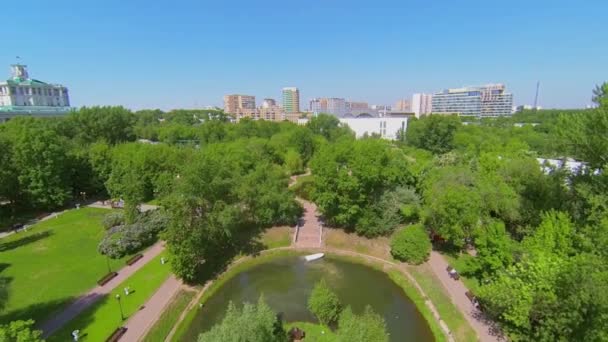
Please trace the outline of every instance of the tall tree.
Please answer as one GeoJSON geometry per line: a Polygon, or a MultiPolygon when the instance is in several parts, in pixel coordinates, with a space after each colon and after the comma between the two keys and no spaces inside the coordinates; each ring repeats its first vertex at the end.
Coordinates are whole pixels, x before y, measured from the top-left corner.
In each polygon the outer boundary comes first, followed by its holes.
{"type": "Polygon", "coordinates": [[[431,115],[421,119],[412,121],[408,124],[408,128],[406,132],[406,142],[410,145],[428,150],[436,154],[440,154],[448,152],[454,148],[454,136],[456,132],[461,125],[460,119],[455,115],[446,116],[444,115],[431,115]]]}
{"type": "Polygon", "coordinates": [[[341,315],[339,322],[339,329],[337,335],[337,342],[343,342],[363,341],[370,342],[386,342],[389,340],[389,336],[386,330],[386,324],[383,318],[374,312],[369,305],[367,306],[362,315],[355,315],[350,307],[347,307],[341,315]]]}
{"type": "Polygon", "coordinates": [[[600,85],[596,85],[596,86],[593,90],[593,92],[592,101],[600,107],[608,107],[608,82],[605,82],[600,85]]]}

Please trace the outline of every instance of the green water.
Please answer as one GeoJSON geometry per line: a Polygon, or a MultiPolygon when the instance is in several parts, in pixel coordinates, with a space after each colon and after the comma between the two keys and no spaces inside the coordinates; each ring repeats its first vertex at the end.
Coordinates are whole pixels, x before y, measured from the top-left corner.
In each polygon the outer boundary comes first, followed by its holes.
{"type": "Polygon", "coordinates": [[[312,262],[305,262],[302,257],[290,256],[275,259],[242,272],[231,279],[214,294],[198,312],[182,341],[195,341],[200,333],[208,330],[222,319],[229,301],[237,303],[248,302],[256,302],[262,292],[267,302],[276,312],[282,313],[285,321],[300,321],[317,322],[306,307],[307,299],[315,283],[323,277],[339,297],[343,305],[351,305],[355,313],[361,313],[368,304],[385,319],[392,341],[413,341],[422,342],[434,340],[430,329],[422,316],[400,287],[396,284],[384,273],[365,266],[328,257],[312,262]]]}

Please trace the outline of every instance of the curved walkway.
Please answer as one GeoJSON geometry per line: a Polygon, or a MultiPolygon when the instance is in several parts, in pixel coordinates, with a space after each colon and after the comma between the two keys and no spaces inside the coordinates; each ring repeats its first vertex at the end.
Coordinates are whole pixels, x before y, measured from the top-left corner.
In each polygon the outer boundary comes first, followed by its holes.
{"type": "Polygon", "coordinates": [[[46,338],[74,318],[83,311],[108,294],[121,283],[137,271],[155,257],[159,255],[165,248],[160,241],[143,252],[143,256],[138,262],[131,266],[126,266],[118,271],[118,275],[106,284],[102,286],[97,286],[78,298],[61,312],[41,324],[40,328],[43,332],[43,337],[46,338]]]}

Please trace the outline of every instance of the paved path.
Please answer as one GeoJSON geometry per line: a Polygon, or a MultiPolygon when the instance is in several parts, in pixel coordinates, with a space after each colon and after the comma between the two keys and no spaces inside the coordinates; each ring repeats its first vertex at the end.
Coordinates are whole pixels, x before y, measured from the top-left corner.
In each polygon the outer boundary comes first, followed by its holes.
{"type": "Polygon", "coordinates": [[[294,247],[299,248],[317,248],[322,246],[322,224],[320,221],[316,206],[314,203],[300,199],[298,199],[304,208],[304,213],[302,217],[299,221],[295,232],[294,243],[294,247]]]}
{"type": "Polygon", "coordinates": [[[129,319],[124,326],[128,329],[121,339],[124,341],[142,341],[146,334],[156,321],[157,322],[167,306],[176,295],[182,286],[182,282],[173,275],[171,275],[161,286],[155,293],[144,305],[142,309],[129,318],[129,319]]]}
{"type": "Polygon", "coordinates": [[[476,332],[480,341],[500,341],[504,339],[496,335],[500,335],[491,322],[489,323],[484,319],[482,314],[476,309],[465,294],[468,290],[462,282],[451,278],[446,270],[448,264],[440,253],[432,251],[429,261],[429,265],[448,293],[456,307],[461,311],[471,326],[476,332]]]}
{"type": "MultiPolygon", "coordinates": [[[[105,209],[112,209],[111,205],[108,203],[111,201],[107,200],[109,201],[97,201],[93,203],[88,205],[89,207],[105,209]]],[[[144,212],[151,210],[156,209],[159,207],[157,205],[153,205],[143,203],[139,205],[140,211],[144,212]]]]}
{"type": "Polygon", "coordinates": [[[97,286],[78,298],[68,306],[61,312],[57,314],[52,318],[42,323],[40,328],[43,332],[43,337],[47,337],[74,318],[84,310],[108,294],[122,282],[133,274],[152,259],[160,254],[164,249],[162,242],[158,242],[143,253],[143,257],[132,266],[126,266],[118,271],[118,275],[109,282],[103,286],[97,286]]]}

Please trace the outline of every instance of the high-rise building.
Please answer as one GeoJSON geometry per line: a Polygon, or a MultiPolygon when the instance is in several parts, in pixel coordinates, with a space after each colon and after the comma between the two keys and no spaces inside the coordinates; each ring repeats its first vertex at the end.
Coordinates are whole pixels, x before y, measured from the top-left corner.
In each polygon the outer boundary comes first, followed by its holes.
{"type": "Polygon", "coordinates": [[[421,116],[429,114],[432,112],[432,95],[428,94],[421,93],[413,94],[411,104],[411,110],[415,115],[416,118],[419,118],[421,116]]]}
{"type": "Polygon", "coordinates": [[[13,116],[24,115],[43,116],[50,115],[61,115],[67,113],[70,109],[70,101],[67,87],[57,84],[51,84],[30,78],[26,65],[16,64],[11,66],[12,74],[10,79],[0,83],[0,105],[1,121],[13,116]]]}
{"type": "Polygon", "coordinates": [[[255,96],[235,94],[229,95],[224,95],[224,112],[231,114],[236,114],[240,110],[253,110],[256,108],[255,101],[255,96]]]}
{"type": "Polygon", "coordinates": [[[453,89],[447,89],[439,93],[434,94],[432,100],[432,113],[443,114],[457,114],[463,116],[492,117],[503,116],[512,114],[513,95],[505,91],[505,86],[501,84],[492,84],[484,86],[459,88],[453,89]]]}
{"type": "Polygon", "coordinates": [[[282,89],[282,95],[283,109],[286,114],[300,113],[299,96],[299,92],[298,88],[294,87],[287,87],[282,89]]]}
{"type": "Polygon", "coordinates": [[[392,107],[392,111],[401,112],[410,112],[411,110],[411,102],[405,99],[401,99],[396,102],[394,107],[392,107]]]}
{"type": "Polygon", "coordinates": [[[339,117],[343,117],[347,112],[347,108],[345,99],[341,98],[317,98],[310,101],[310,110],[315,114],[324,113],[333,115],[339,117]]]}

